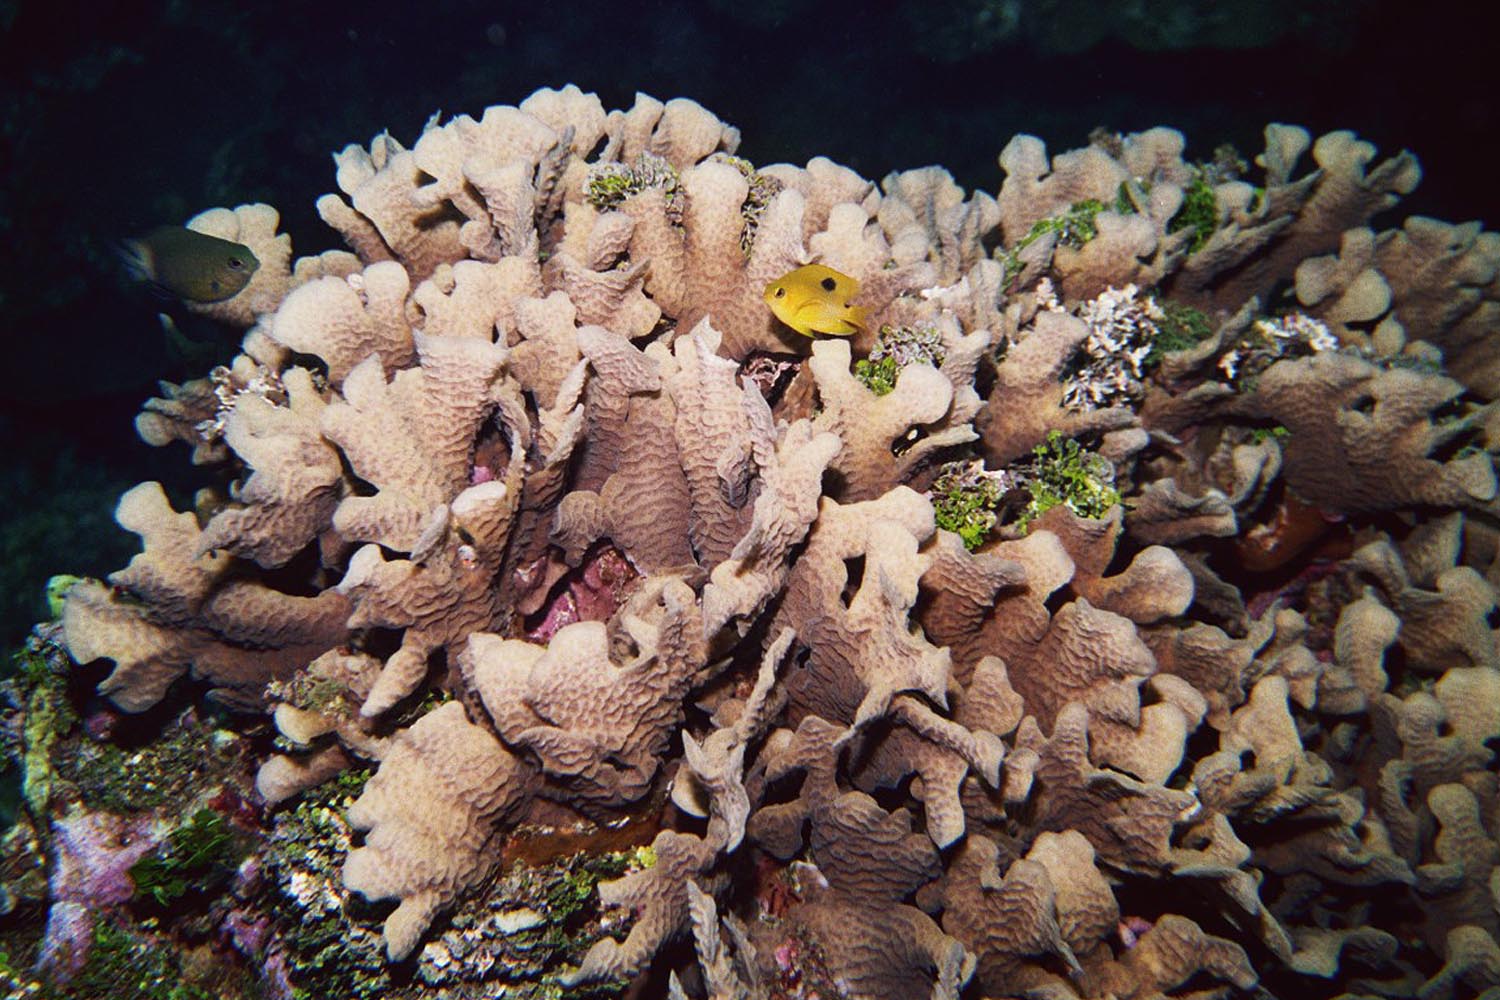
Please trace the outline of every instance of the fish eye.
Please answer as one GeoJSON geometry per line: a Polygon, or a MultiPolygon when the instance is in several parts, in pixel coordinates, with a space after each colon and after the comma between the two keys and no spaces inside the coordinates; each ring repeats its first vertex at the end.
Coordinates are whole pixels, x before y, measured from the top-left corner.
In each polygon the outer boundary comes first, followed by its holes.
{"type": "Polygon", "coordinates": [[[780,298],[785,297],[786,293],[786,289],[783,287],[779,287],[775,289],[775,297],[780,298]]]}
{"type": "Polygon", "coordinates": [[[244,265],[243,260],[237,257],[229,257],[227,263],[230,269],[235,270],[241,269],[244,265]]]}
{"type": "Polygon", "coordinates": [[[837,287],[837,283],[835,279],[831,277],[824,277],[820,283],[822,288],[826,291],[833,292],[837,287]]]}

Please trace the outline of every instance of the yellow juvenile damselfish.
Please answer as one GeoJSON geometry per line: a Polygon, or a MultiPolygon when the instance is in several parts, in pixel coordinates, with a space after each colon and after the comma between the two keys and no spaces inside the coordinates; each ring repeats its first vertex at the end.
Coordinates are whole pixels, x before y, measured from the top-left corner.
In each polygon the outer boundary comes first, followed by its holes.
{"type": "Polygon", "coordinates": [[[848,336],[866,327],[865,308],[851,304],[861,287],[857,280],[830,267],[819,264],[807,264],[796,269],[767,284],[763,297],[777,319],[800,334],[810,337],[817,333],[848,336]]]}

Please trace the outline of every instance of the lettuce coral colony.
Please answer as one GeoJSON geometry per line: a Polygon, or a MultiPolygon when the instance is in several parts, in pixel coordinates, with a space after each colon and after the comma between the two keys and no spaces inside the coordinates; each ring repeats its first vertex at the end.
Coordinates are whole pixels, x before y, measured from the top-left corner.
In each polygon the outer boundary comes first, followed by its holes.
{"type": "Polygon", "coordinates": [[[830,161],[756,167],[734,157],[739,133],[693,102],[640,97],[624,112],[568,87],[427,128],[410,149],[386,134],[337,154],[337,187],[317,208],[351,249],[296,259],[268,205],[212,210],[189,227],[249,247],[262,265],[233,299],[195,307],[247,330],[235,362],[149,402],[137,428],[152,444],[184,443],[228,485],[178,512],[153,482],[127,492],[116,515],[144,550],[110,580],[74,583],[61,610],[65,644],[77,663],[113,662],[99,689],[127,713],[152,709],[188,674],[221,706],[271,716],[280,735],[256,782],[286,830],[310,791],[342,773],[374,768],[341,819],[323,813],[322,868],[270,865],[291,896],[383,901],[383,952],[425,982],[488,997],[517,974],[515,935],[551,933],[585,896],[602,908],[587,948],[552,981],[557,992],[656,974],[677,997],[856,997],[1465,996],[1500,985],[1500,796],[1488,742],[1500,736],[1500,669],[1490,620],[1500,579],[1492,400],[1500,391],[1500,237],[1419,217],[1377,234],[1368,222],[1418,183],[1410,154],[1383,159],[1352,134],[1269,125],[1254,180],[1189,162],[1175,130],[1106,137],[1055,158],[1028,135],[1005,146],[998,195],[963,192],[936,166],[869,181],[830,161]],[[813,260],[855,278],[868,324],[848,338],[807,340],[777,323],[761,299],[767,283],[813,260]],[[570,869],[522,906],[490,905],[521,830],[572,831],[581,823],[629,837],[592,876],[570,869]],[[1300,526],[1296,550],[1247,570],[1237,545],[1277,546],[1283,518],[1300,526]]]}

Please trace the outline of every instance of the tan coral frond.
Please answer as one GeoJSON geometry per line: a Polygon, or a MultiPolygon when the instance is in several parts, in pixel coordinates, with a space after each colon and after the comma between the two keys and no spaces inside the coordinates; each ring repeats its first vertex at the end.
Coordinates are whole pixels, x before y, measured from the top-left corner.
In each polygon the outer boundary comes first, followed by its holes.
{"type": "Polygon", "coordinates": [[[348,808],[351,826],[368,831],[364,846],[350,853],[344,868],[344,885],[374,900],[399,898],[400,904],[386,920],[384,932],[387,952],[394,961],[409,956],[436,915],[454,901],[460,891],[486,875],[499,858],[493,848],[500,821],[530,791],[530,770],[484,730],[468,722],[460,705],[451,701],[430,712],[397,737],[360,797],[348,808]]]}

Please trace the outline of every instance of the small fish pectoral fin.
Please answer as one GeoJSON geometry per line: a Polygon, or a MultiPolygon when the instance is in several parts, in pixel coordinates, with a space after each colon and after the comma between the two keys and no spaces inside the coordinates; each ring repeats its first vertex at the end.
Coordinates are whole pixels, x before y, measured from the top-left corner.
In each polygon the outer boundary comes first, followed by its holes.
{"type": "Polygon", "coordinates": [[[847,322],[843,311],[824,302],[809,302],[796,310],[794,327],[831,335],[846,335],[856,332],[856,328],[847,322]]]}

